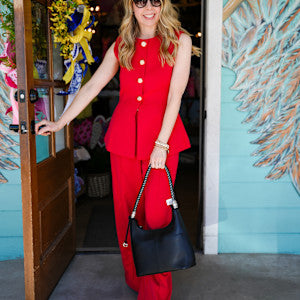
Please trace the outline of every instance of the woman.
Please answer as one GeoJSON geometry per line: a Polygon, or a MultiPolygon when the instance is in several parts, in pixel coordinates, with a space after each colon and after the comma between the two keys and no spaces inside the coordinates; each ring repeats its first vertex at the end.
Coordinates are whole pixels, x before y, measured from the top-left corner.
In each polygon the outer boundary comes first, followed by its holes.
{"type": "Polygon", "coordinates": [[[129,287],[138,292],[138,299],[157,299],[161,300],[170,299],[172,291],[172,280],[170,272],[152,275],[137,277],[132,256],[130,239],[127,247],[123,244],[130,215],[144,176],[149,165],[153,168],[150,173],[144,192],[137,211],[136,220],[146,229],[160,228],[167,225],[171,220],[171,210],[166,201],[170,196],[169,186],[164,166],[168,165],[174,185],[178,164],[179,152],[190,147],[190,143],[179,114],[181,99],[188,81],[192,52],[199,56],[199,48],[193,46],[189,33],[182,28],[178,18],[178,14],[169,0],[153,0],[149,1],[129,0],[123,0],[125,14],[119,30],[120,35],[107,51],[103,61],[88,83],[83,86],[70,106],[57,122],[42,121],[36,125],[37,130],[41,125],[47,125],[39,130],[38,134],[46,135],[60,130],[69,122],[77,116],[114,76],[120,67],[120,99],[111,119],[109,127],[105,137],[105,145],[110,154],[114,204],[117,234],[125,273],[125,280],[129,287]]]}

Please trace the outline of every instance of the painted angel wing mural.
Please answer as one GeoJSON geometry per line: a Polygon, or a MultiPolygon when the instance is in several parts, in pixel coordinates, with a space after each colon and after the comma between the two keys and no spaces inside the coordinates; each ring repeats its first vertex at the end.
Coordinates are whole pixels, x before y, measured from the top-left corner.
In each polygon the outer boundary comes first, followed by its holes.
{"type": "Polygon", "coordinates": [[[18,112],[16,101],[12,104],[11,99],[13,99],[14,93],[16,86],[16,80],[15,59],[14,52],[10,38],[9,32],[11,32],[12,28],[11,24],[13,19],[13,14],[10,13],[13,11],[13,3],[9,1],[1,1],[0,18],[0,93],[0,183],[6,183],[7,180],[1,171],[4,170],[13,170],[19,168],[18,164],[14,162],[15,159],[19,161],[19,153],[13,147],[20,145],[11,137],[17,134],[9,130],[9,124],[13,123],[18,125],[18,121],[15,117],[18,112]]]}
{"type": "Polygon", "coordinates": [[[252,155],[260,157],[255,163],[254,167],[272,166],[265,178],[275,180],[288,173],[294,186],[300,195],[300,88],[299,84],[300,74],[300,1],[286,0],[270,0],[266,1],[252,0],[229,0],[224,7],[223,26],[223,42],[222,65],[234,71],[236,75],[236,81],[231,88],[240,91],[234,100],[241,104],[236,109],[248,113],[242,123],[250,123],[252,126],[248,133],[258,133],[259,137],[250,143],[259,145],[252,155]]]}
{"type": "Polygon", "coordinates": [[[11,137],[14,133],[8,129],[9,125],[12,121],[11,117],[5,114],[8,108],[11,106],[8,95],[9,95],[9,88],[5,83],[3,74],[1,72],[0,77],[0,183],[6,183],[7,179],[5,177],[1,172],[1,170],[12,170],[20,168],[12,159],[14,158],[19,159],[19,153],[14,150],[14,147],[20,145],[11,137]]]}

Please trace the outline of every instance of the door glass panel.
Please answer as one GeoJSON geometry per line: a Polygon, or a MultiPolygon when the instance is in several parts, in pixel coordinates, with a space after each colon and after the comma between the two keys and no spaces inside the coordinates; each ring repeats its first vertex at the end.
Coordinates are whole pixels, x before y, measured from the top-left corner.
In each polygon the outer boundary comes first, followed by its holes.
{"type": "Polygon", "coordinates": [[[41,4],[36,1],[32,0],[32,30],[33,52],[33,59],[34,63],[33,70],[34,79],[49,79],[48,72],[48,65],[47,42],[47,8],[41,4]]]}
{"type": "Polygon", "coordinates": [[[64,57],[60,56],[60,44],[58,43],[54,43],[54,39],[52,35],[53,54],[53,76],[54,80],[62,80],[63,74],[63,58],[64,57]]]}
{"type": "MultiPolygon", "coordinates": [[[[50,108],[49,93],[49,89],[47,88],[37,88],[38,96],[38,100],[35,104],[35,121],[36,123],[44,119],[50,120],[50,108]]],[[[49,157],[51,152],[50,149],[50,136],[51,135],[47,136],[36,135],[36,153],[37,163],[38,163],[44,160],[49,157]]]]}
{"type": "MultiPolygon", "coordinates": [[[[54,118],[56,122],[60,117],[64,109],[64,96],[55,95],[62,89],[56,88],[54,90],[54,118]]],[[[55,146],[56,152],[58,152],[63,149],[65,148],[65,127],[59,131],[55,133],[55,146]]]]}

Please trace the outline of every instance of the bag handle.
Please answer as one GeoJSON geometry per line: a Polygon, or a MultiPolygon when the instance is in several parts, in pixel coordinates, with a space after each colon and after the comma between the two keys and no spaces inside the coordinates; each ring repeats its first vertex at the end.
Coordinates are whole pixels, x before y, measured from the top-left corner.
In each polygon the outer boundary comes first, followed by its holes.
{"type": "MultiPolygon", "coordinates": [[[[135,217],[137,208],[138,205],[143,192],[149,175],[151,169],[151,165],[149,165],[147,170],[141,187],[135,203],[134,208],[132,212],[131,217],[133,219],[135,217]]],[[[170,173],[168,168],[165,164],[165,170],[167,174],[169,184],[172,200],[172,204],[174,208],[178,208],[178,205],[176,200],[175,199],[175,194],[173,188],[173,186],[170,173]]]]}
{"type": "MultiPolygon", "coordinates": [[[[134,219],[136,214],[137,207],[138,205],[143,192],[149,175],[151,169],[151,165],[149,165],[147,170],[141,187],[136,200],[133,210],[130,216],[129,217],[128,227],[127,228],[125,240],[123,244],[123,247],[128,247],[127,238],[129,230],[130,219],[134,219]]],[[[172,205],[174,209],[177,209],[178,208],[178,204],[176,200],[175,199],[175,193],[174,193],[172,181],[170,173],[168,168],[165,164],[165,170],[167,174],[169,184],[172,200],[172,205]]]]}

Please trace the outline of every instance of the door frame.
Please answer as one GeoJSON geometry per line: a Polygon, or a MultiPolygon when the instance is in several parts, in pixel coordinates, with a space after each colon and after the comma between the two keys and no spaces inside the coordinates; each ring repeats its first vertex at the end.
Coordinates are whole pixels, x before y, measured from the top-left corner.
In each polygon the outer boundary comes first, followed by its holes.
{"type": "MultiPolygon", "coordinates": [[[[20,164],[22,183],[22,204],[23,228],[27,228],[27,230],[23,230],[23,238],[24,250],[30,248],[38,248],[33,238],[39,234],[39,232],[34,232],[33,223],[36,222],[31,214],[32,210],[36,209],[37,203],[36,201],[32,201],[32,199],[37,199],[38,195],[37,188],[32,190],[31,186],[33,185],[37,187],[37,179],[35,167],[31,164],[25,162],[35,160],[36,154],[34,139],[30,138],[29,134],[19,134],[20,140],[20,145],[23,144],[23,148],[20,152],[20,164]],[[29,176],[22,176],[22,174],[29,174],[29,176]]],[[[18,41],[24,45],[24,52],[16,47],[16,57],[17,61],[22,61],[26,63],[24,68],[18,68],[18,92],[23,89],[25,92],[25,99],[29,99],[28,90],[35,85],[32,79],[28,79],[27,81],[25,67],[27,69],[33,64],[32,55],[32,48],[25,44],[25,24],[30,24],[28,30],[32,31],[31,24],[24,19],[24,11],[29,14],[30,8],[27,3],[23,6],[23,1],[14,1],[14,9],[15,19],[18,19],[20,26],[15,26],[15,36],[18,41]]],[[[25,291],[28,298],[34,299],[36,285],[33,272],[28,272],[37,264],[33,255],[33,251],[24,251],[24,272],[25,286],[34,286],[34,289],[30,291],[25,291]]],[[[24,103],[19,102],[19,120],[25,121],[27,125],[34,119],[34,109],[28,109],[28,104],[26,100],[24,103]]]]}
{"type": "Polygon", "coordinates": [[[209,1],[207,0],[205,4],[205,50],[204,54],[205,62],[205,76],[204,80],[205,84],[205,94],[204,98],[206,114],[204,130],[203,187],[203,222],[202,226],[203,236],[203,250],[204,254],[218,254],[218,233],[219,211],[219,187],[220,179],[219,175],[220,165],[220,126],[221,104],[221,69],[222,65],[221,61],[222,49],[222,28],[223,0],[219,0],[209,1]]]}

